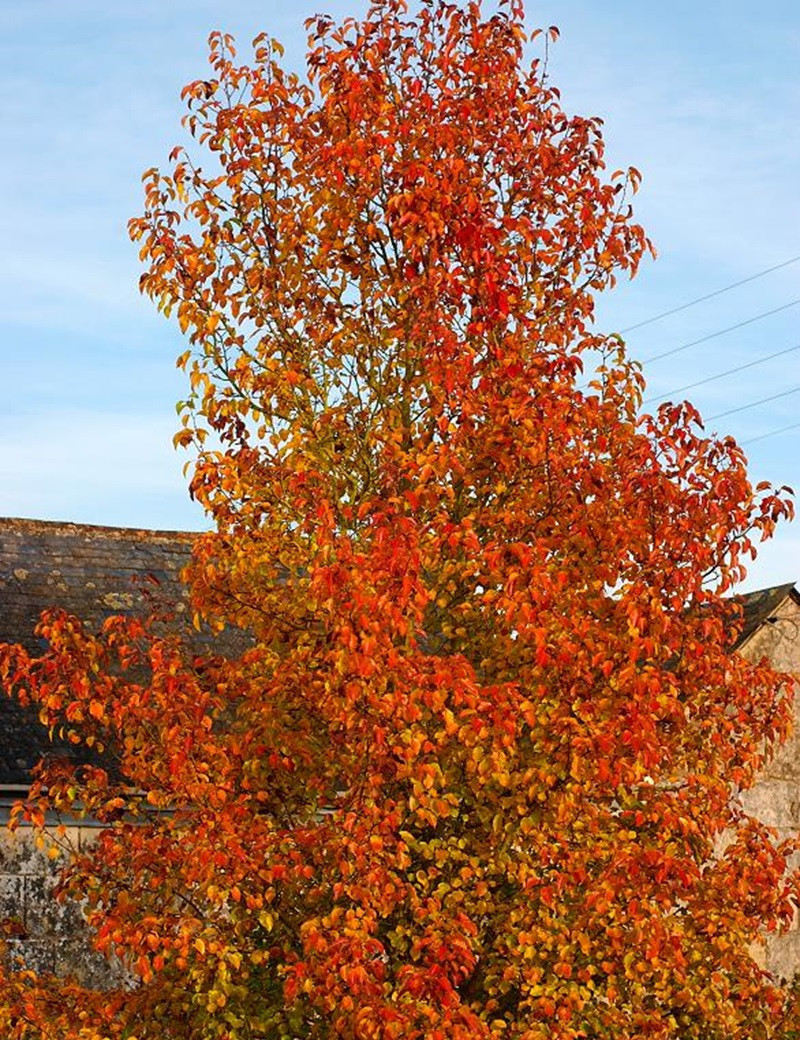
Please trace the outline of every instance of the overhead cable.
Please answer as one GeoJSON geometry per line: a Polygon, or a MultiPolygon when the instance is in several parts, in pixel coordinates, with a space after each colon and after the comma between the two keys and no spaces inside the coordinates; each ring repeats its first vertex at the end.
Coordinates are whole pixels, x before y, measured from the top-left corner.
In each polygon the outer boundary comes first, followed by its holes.
{"type": "Polygon", "coordinates": [[[799,428],[800,428],[800,422],[796,422],[788,425],[739,442],[741,445],[749,444],[799,428]]]}
{"type": "Polygon", "coordinates": [[[776,313],[786,310],[800,303],[800,297],[783,305],[761,313],[750,318],[702,337],[643,360],[645,364],[651,363],[673,355],[700,344],[756,322],[776,313]]]}
{"type": "Polygon", "coordinates": [[[719,373],[661,394],[648,397],[642,402],[645,404],[668,398],[694,388],[707,384],[716,380],[762,364],[777,357],[800,350],[800,343],[792,346],[719,373]]]}
{"type": "Polygon", "coordinates": [[[733,408],[703,419],[705,423],[713,420],[749,409],[792,394],[797,393],[800,389],[800,385],[788,390],[780,392],[747,404],[733,408]]]}
{"type": "Polygon", "coordinates": [[[800,259],[800,254],[781,263],[758,272],[710,293],[694,299],[686,303],[670,309],[620,330],[620,335],[653,323],[732,290],[775,271],[795,263],[800,259]]]}

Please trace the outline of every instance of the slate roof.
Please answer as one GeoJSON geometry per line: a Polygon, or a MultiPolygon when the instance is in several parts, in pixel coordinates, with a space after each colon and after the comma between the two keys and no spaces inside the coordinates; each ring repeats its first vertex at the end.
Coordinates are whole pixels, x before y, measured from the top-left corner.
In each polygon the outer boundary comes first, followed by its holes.
{"type": "MultiPolygon", "coordinates": [[[[127,529],[13,518],[0,518],[0,642],[19,642],[31,650],[40,650],[44,644],[33,635],[41,611],[49,607],[62,607],[96,629],[110,615],[157,607],[171,607],[179,614],[186,611],[186,592],[180,581],[180,572],[189,560],[194,535],[190,533],[127,529]]],[[[35,714],[0,693],[0,787],[26,784],[30,770],[46,753],[72,758],[74,746],[57,740],[52,742],[35,714]]]]}
{"type": "MultiPolygon", "coordinates": [[[[186,611],[186,593],[179,574],[188,561],[195,535],[188,532],[140,530],[15,518],[0,518],[0,642],[17,642],[34,651],[43,648],[33,631],[43,609],[60,606],[95,628],[108,616],[156,606],[171,607],[179,615],[186,611]]],[[[0,693],[0,789],[26,785],[31,768],[46,754],[74,757],[73,745],[51,740],[35,714],[0,693]]],[[[767,622],[787,595],[795,595],[793,582],[743,595],[744,627],[736,645],[740,648],[760,626],[767,622]]],[[[243,646],[242,633],[223,642],[221,649],[243,646]]]]}

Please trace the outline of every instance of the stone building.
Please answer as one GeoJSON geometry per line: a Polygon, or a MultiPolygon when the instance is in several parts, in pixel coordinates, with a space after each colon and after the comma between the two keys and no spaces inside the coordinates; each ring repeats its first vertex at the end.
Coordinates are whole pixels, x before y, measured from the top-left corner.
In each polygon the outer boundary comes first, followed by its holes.
{"type": "MultiPolygon", "coordinates": [[[[745,624],[737,648],[746,658],[756,661],[766,657],[777,670],[794,674],[800,681],[800,595],[792,583],[750,593],[744,600],[745,624]]],[[[744,794],[745,807],[766,824],[777,829],[782,838],[800,832],[800,697],[795,696],[795,729],[786,742],[778,748],[758,784],[744,794]]],[[[770,937],[763,953],[764,966],[778,977],[788,980],[800,969],[800,919],[796,911],[792,928],[782,935],[770,937]]]]}
{"type": "MultiPolygon", "coordinates": [[[[187,533],[133,530],[17,519],[0,519],[0,642],[19,642],[32,651],[42,648],[33,631],[40,614],[47,607],[61,607],[97,628],[107,616],[155,605],[171,605],[178,615],[186,611],[180,573],[189,558],[193,536],[187,533]]],[[[114,980],[116,970],[90,948],[75,904],[59,904],[52,896],[59,861],[58,846],[38,847],[30,828],[22,827],[16,833],[0,832],[0,920],[5,920],[12,952],[21,954],[30,966],[39,970],[75,973],[84,982],[102,986],[114,980]]],[[[30,771],[43,756],[73,759],[75,746],[57,739],[51,740],[35,714],[0,693],[0,826],[7,821],[10,808],[27,790],[30,771]]],[[[92,840],[99,824],[87,819],[78,826],[68,826],[59,846],[76,849],[92,840]]]]}
{"type": "MultiPolygon", "coordinates": [[[[171,606],[179,617],[187,608],[180,573],[189,558],[193,537],[190,533],[135,530],[17,519],[0,519],[0,642],[19,642],[31,649],[38,649],[34,628],[42,609],[60,606],[96,627],[108,616],[154,605],[171,606]]],[[[9,942],[34,968],[73,972],[84,981],[102,985],[112,980],[114,971],[89,948],[77,907],[57,905],[51,896],[58,859],[50,860],[47,848],[37,848],[30,831],[23,828],[14,835],[0,835],[0,920],[5,920],[13,935],[9,942]]],[[[745,625],[736,650],[754,660],[766,656],[780,670],[800,674],[800,597],[793,584],[786,584],[744,596],[745,625]]],[[[7,819],[11,804],[26,792],[30,769],[45,755],[72,757],[73,745],[51,740],[35,715],[0,694],[0,821],[7,819]]],[[[795,735],[780,749],[759,784],[747,794],[747,807],[783,834],[800,831],[800,706],[795,735]]],[[[787,979],[800,969],[800,921],[786,935],[771,938],[764,953],[765,967],[787,979]]],[[[74,849],[91,840],[98,825],[84,820],[80,826],[69,826],[66,837],[74,849]]]]}

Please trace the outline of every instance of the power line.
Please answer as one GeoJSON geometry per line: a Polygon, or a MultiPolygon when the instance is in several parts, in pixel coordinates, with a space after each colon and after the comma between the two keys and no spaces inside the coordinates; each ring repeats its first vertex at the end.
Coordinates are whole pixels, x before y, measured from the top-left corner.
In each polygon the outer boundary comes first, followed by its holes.
{"type": "Polygon", "coordinates": [[[711,416],[704,419],[704,422],[709,422],[725,416],[740,412],[777,399],[796,393],[800,390],[800,386],[795,387],[749,403],[711,416]]]}
{"type": "Polygon", "coordinates": [[[800,343],[730,369],[669,391],[665,393],[648,397],[642,402],[645,404],[664,399],[691,389],[707,384],[716,380],[762,364],[777,357],[800,350],[800,343]]]}
{"type": "Polygon", "coordinates": [[[673,355],[700,344],[756,322],[776,313],[783,311],[800,303],[800,297],[779,307],[766,311],[728,327],[714,332],[702,337],[643,360],[645,364],[651,363],[673,355]]]}
{"type": "Polygon", "coordinates": [[[799,428],[800,428],[800,421],[774,430],[772,430],[752,438],[739,442],[741,445],[749,444],[799,428]]]}
{"type": "Polygon", "coordinates": [[[800,260],[800,254],[781,263],[758,272],[752,275],[728,285],[722,288],[660,313],[650,318],[637,323],[620,330],[621,335],[653,323],[734,289],[794,263],[800,260]]]}

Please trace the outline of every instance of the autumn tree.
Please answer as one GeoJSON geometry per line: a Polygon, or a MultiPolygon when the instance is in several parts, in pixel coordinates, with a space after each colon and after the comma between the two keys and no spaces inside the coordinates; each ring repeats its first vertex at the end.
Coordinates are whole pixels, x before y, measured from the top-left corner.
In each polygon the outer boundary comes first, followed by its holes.
{"type": "MultiPolygon", "coordinates": [[[[258,37],[251,64],[239,64],[230,37],[212,35],[209,76],[185,88],[192,147],[173,151],[168,172],[147,171],[145,213],[130,224],[146,267],[141,287],[189,340],[179,363],[190,377],[178,442],[195,450],[190,486],[214,525],[198,542],[188,577],[199,627],[248,633],[241,655],[217,653],[142,620],[114,619],[99,635],[58,614],[41,623],[52,649],[37,659],[6,649],[7,679],[43,716],[115,763],[41,772],[25,811],[38,822],[46,808],[96,815],[108,825],[65,875],[64,893],[84,900],[99,948],[122,959],[139,981],[101,998],[70,983],[19,972],[4,976],[7,1036],[407,1040],[766,1039],[783,997],[751,956],[758,934],[788,921],[796,892],[784,845],[743,811],[739,798],[788,724],[782,677],[730,654],[737,621],[726,595],[789,504],[783,496],[749,483],[740,447],[709,435],[688,403],[641,415],[642,375],[619,339],[594,328],[594,295],[634,272],[649,243],[630,213],[637,171],[606,173],[599,120],[566,116],[541,56],[527,67],[522,3],[508,0],[488,15],[474,2],[376,0],[363,21],[311,20],[307,81],[284,69],[278,43],[258,37]]],[[[529,37],[545,57],[555,30],[529,37]]]]}

